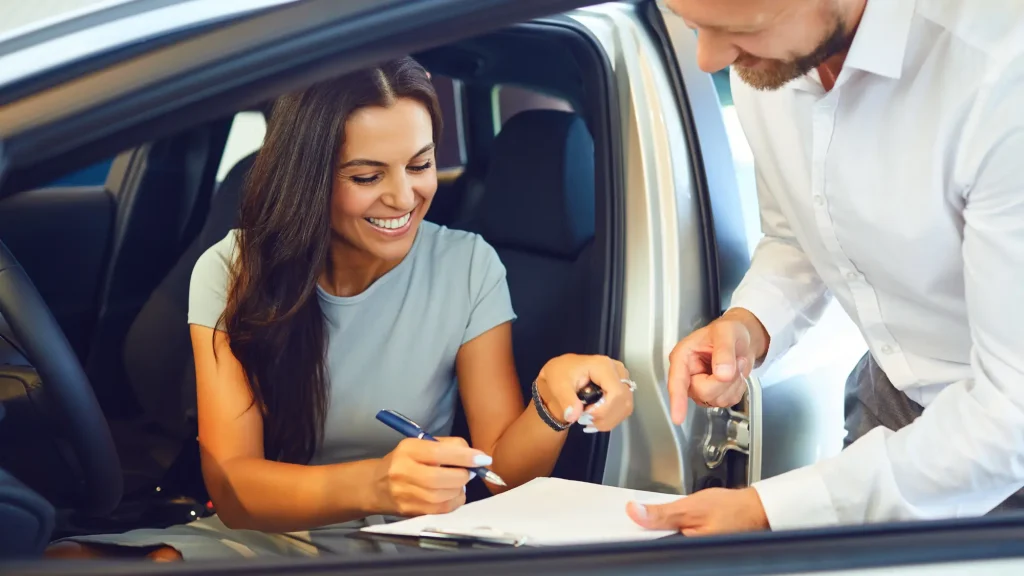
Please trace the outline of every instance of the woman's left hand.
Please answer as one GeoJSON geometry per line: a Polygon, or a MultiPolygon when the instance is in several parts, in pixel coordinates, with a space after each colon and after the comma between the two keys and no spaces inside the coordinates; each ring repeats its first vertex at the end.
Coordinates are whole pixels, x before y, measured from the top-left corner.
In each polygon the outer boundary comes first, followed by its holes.
{"type": "Polygon", "coordinates": [[[609,357],[596,355],[588,356],[568,354],[549,360],[541,370],[537,380],[538,391],[549,414],[565,423],[577,422],[585,427],[584,431],[588,433],[604,432],[612,429],[631,415],[633,410],[633,393],[630,388],[629,372],[622,363],[609,357]],[[602,389],[603,397],[596,403],[587,407],[585,413],[582,401],[577,396],[577,392],[591,382],[602,389]]]}

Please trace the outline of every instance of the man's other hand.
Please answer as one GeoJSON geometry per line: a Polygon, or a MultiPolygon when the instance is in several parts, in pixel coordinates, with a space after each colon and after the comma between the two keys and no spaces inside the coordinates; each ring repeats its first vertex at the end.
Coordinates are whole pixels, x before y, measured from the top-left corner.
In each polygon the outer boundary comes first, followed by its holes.
{"type": "Polygon", "coordinates": [[[630,503],[627,508],[627,513],[634,522],[648,530],[677,530],[688,536],[697,536],[763,530],[769,529],[769,524],[759,497],[754,488],[736,489],[709,488],[670,503],[661,505],[645,505],[630,503]]]}

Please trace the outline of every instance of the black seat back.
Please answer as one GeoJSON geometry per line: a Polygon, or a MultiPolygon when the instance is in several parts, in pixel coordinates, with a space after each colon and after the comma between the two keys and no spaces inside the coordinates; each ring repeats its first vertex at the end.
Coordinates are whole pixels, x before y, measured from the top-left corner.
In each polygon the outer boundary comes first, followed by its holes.
{"type": "Polygon", "coordinates": [[[146,416],[167,430],[183,438],[192,433],[187,416],[195,408],[195,373],[187,320],[189,287],[192,271],[198,258],[237,225],[239,204],[245,178],[255,158],[254,153],[239,161],[227,175],[211,199],[209,212],[201,230],[142,307],[128,331],[123,350],[124,368],[133,391],[146,416]]]}
{"type": "Polygon", "coordinates": [[[478,213],[470,227],[479,233],[495,248],[506,268],[509,286],[518,319],[513,326],[517,368],[524,387],[528,387],[546,360],[567,352],[585,352],[589,340],[584,319],[589,291],[584,284],[589,276],[591,248],[594,232],[594,175],[593,142],[582,119],[575,114],[551,110],[529,110],[509,119],[495,140],[478,213]]]}
{"type": "MultiPolygon", "coordinates": [[[[529,402],[532,382],[546,361],[566,353],[596,353],[600,311],[594,309],[598,285],[593,280],[593,242],[595,227],[594,144],[583,118],[575,114],[556,110],[528,110],[510,118],[494,141],[479,210],[467,228],[482,235],[496,250],[505,266],[512,302],[518,318],[513,325],[514,353],[524,399],[529,402]]],[[[594,439],[574,426],[554,473],[558,477],[581,480],[590,479],[594,439]]]]}
{"type": "Polygon", "coordinates": [[[198,210],[205,214],[203,198],[208,198],[213,188],[217,154],[210,151],[221,148],[226,137],[227,123],[219,122],[179,134],[139,148],[116,159],[114,164],[129,163],[127,169],[113,169],[107,187],[114,192],[117,206],[106,271],[99,287],[96,323],[85,367],[102,405],[111,417],[131,416],[135,409],[127,394],[126,377],[122,369],[121,354],[127,331],[154,290],[177,260],[196,231],[192,224],[198,210]]]}

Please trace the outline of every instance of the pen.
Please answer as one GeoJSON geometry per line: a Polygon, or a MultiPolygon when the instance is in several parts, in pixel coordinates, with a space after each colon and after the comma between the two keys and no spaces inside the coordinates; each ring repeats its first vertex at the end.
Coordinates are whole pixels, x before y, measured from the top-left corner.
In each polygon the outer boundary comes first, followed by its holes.
{"type": "MultiPolygon", "coordinates": [[[[414,422],[406,417],[392,410],[382,410],[377,413],[376,418],[383,423],[400,433],[410,438],[417,438],[436,442],[437,440],[414,422]]],[[[468,469],[473,472],[482,479],[499,486],[508,486],[498,475],[484,467],[469,467],[468,469]]]]}

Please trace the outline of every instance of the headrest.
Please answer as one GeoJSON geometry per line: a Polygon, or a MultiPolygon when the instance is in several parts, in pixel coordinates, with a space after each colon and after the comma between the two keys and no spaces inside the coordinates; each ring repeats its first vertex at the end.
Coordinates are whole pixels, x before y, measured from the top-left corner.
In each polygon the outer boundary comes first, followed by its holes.
{"type": "Polygon", "coordinates": [[[573,258],[593,238],[595,226],[594,143],[582,118],[575,114],[557,110],[529,110],[518,113],[507,121],[493,143],[478,215],[479,231],[493,246],[539,251],[560,257],[573,258]]]}
{"type": "Polygon", "coordinates": [[[213,244],[221,239],[231,230],[237,227],[241,198],[244,191],[246,177],[254,162],[258,152],[254,152],[239,160],[229,171],[211,199],[209,212],[201,232],[202,242],[208,246],[213,244]]]}

